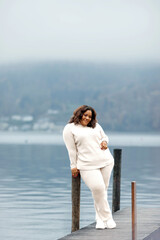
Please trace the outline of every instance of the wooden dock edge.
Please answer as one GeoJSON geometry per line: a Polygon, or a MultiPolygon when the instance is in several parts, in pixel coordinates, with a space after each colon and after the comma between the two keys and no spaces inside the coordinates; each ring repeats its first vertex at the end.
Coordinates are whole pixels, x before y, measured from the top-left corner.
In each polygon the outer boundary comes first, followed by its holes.
{"type": "Polygon", "coordinates": [[[160,240],[160,228],[159,228],[153,232],[147,237],[146,237],[142,240],[160,240]]]}
{"type": "MultiPolygon", "coordinates": [[[[123,209],[118,211],[113,214],[114,219],[117,223],[117,227],[114,229],[96,230],[95,227],[95,223],[93,223],[77,231],[58,239],[59,240],[98,240],[111,240],[109,239],[116,240],[131,240],[132,238],[132,231],[131,212],[131,208],[125,208],[123,209]]],[[[148,208],[137,208],[137,240],[160,240],[160,208],[152,208],[146,207],[148,208]]]]}

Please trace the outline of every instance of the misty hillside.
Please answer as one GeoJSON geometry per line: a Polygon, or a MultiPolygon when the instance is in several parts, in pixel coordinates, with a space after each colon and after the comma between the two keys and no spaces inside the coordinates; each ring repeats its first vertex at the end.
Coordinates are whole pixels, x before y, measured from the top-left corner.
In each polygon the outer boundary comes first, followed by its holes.
{"type": "Polygon", "coordinates": [[[9,117],[16,114],[23,115],[31,115],[36,119],[46,116],[47,110],[56,110],[58,114],[53,115],[53,123],[64,125],[69,119],[74,109],[80,105],[85,104],[93,106],[97,112],[99,121],[105,129],[116,131],[160,131],[160,65],[127,65],[105,64],[61,62],[49,63],[25,64],[0,66],[0,117],[9,117]]]}

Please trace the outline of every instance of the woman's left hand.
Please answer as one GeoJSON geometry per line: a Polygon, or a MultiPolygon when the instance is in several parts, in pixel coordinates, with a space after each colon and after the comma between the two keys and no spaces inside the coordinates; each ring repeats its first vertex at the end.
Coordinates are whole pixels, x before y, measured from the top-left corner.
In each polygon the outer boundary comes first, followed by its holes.
{"type": "Polygon", "coordinates": [[[72,175],[73,177],[77,177],[79,173],[79,170],[77,168],[73,168],[71,169],[72,175]]]}
{"type": "Polygon", "coordinates": [[[107,143],[106,141],[102,141],[100,145],[102,150],[106,150],[108,148],[107,143]]]}

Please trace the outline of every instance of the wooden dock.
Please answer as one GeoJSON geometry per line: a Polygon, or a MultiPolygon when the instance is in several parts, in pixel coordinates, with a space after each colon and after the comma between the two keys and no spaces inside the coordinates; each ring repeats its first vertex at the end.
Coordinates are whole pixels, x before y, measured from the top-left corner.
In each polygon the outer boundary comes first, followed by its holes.
{"type": "MultiPolygon", "coordinates": [[[[125,208],[125,209],[118,211],[114,213],[114,219],[118,226],[114,229],[96,230],[95,227],[95,223],[90,224],[90,225],[70,234],[64,237],[59,239],[60,240],[130,240],[132,239],[131,218],[131,209],[129,208],[125,208]]],[[[160,240],[160,208],[138,208],[137,211],[137,240],[160,240]]]]}

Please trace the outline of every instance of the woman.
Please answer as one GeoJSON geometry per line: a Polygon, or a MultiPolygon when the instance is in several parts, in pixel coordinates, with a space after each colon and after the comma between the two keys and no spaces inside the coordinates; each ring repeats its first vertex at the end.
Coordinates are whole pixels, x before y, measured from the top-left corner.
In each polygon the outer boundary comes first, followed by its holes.
{"type": "Polygon", "coordinates": [[[88,186],[92,193],[96,214],[96,229],[115,228],[116,224],[113,219],[109,205],[107,199],[106,189],[108,188],[110,176],[114,165],[114,160],[107,146],[108,142],[108,138],[101,127],[97,122],[96,117],[96,111],[91,107],[86,105],[82,105],[74,111],[73,115],[68,123],[65,127],[63,133],[63,137],[69,154],[72,176],[75,177],[80,173],[81,176],[86,185],[88,186]]]}

